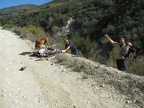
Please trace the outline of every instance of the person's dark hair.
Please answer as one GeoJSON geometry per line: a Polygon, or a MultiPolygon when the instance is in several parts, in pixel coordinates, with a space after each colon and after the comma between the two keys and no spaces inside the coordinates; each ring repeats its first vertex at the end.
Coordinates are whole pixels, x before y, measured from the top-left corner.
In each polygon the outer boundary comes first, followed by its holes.
{"type": "Polygon", "coordinates": [[[121,38],[118,40],[124,40],[125,42],[125,38],[121,38]]]}

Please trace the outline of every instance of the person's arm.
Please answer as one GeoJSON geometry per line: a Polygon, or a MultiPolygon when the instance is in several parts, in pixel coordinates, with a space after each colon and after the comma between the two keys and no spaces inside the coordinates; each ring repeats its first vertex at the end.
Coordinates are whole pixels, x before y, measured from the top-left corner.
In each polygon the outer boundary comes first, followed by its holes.
{"type": "Polygon", "coordinates": [[[61,51],[64,52],[65,52],[70,49],[70,45],[64,50],[61,51]]]}
{"type": "Polygon", "coordinates": [[[113,43],[111,44],[117,43],[111,39],[106,33],[105,36],[108,40],[108,42],[113,43]]]}
{"type": "Polygon", "coordinates": [[[117,42],[114,41],[110,38],[108,38],[108,42],[112,43],[113,44],[117,42]]]}
{"type": "Polygon", "coordinates": [[[65,52],[70,49],[70,46],[68,46],[65,50],[65,52]]]}

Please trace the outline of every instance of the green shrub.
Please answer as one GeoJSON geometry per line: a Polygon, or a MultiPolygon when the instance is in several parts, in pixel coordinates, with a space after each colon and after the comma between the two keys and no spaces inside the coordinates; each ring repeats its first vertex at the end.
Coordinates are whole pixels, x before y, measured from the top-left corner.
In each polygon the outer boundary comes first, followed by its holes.
{"type": "Polygon", "coordinates": [[[9,29],[14,27],[13,22],[12,20],[8,20],[7,22],[3,27],[3,29],[9,29]]]}
{"type": "Polygon", "coordinates": [[[14,32],[18,35],[23,36],[23,29],[19,27],[15,27],[13,31],[14,32]]]}
{"type": "Polygon", "coordinates": [[[64,37],[60,36],[54,37],[49,36],[49,41],[51,45],[55,45],[57,47],[55,48],[61,49],[61,50],[65,48],[64,37]]]}
{"type": "Polygon", "coordinates": [[[89,38],[77,37],[73,37],[71,41],[73,42],[79,51],[80,55],[81,53],[83,57],[84,56],[88,58],[89,58],[91,54],[91,50],[94,46],[95,43],[90,40],[89,38]]]}
{"type": "Polygon", "coordinates": [[[37,40],[38,40],[43,37],[47,35],[46,34],[43,28],[41,27],[37,27],[33,25],[27,25],[25,28],[26,30],[33,34],[33,35],[36,41],[37,40]]]}
{"type": "Polygon", "coordinates": [[[35,35],[38,35],[39,33],[36,27],[32,25],[28,25],[27,27],[30,32],[35,35]]]}
{"type": "Polygon", "coordinates": [[[117,68],[116,63],[116,51],[114,47],[110,53],[110,56],[107,62],[107,65],[112,67],[117,68]]]}
{"type": "Polygon", "coordinates": [[[136,59],[132,58],[134,57],[129,58],[129,65],[127,69],[127,72],[130,73],[136,74],[139,75],[144,76],[144,56],[141,56],[136,59]]]}
{"type": "Polygon", "coordinates": [[[45,36],[46,36],[46,34],[43,29],[44,28],[38,27],[36,27],[32,25],[29,25],[25,27],[14,27],[13,32],[14,32],[21,37],[21,38],[26,39],[33,41],[39,40],[41,38],[45,36]]]}
{"type": "Polygon", "coordinates": [[[7,24],[6,23],[3,27],[3,29],[8,29],[12,28],[12,26],[7,24]]]}

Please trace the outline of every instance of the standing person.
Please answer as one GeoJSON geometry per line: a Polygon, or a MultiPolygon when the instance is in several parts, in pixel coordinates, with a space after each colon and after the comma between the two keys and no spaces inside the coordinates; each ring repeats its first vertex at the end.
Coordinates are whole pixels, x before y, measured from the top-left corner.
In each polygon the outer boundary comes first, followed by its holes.
{"type": "MultiPolygon", "coordinates": [[[[104,35],[107,37],[108,41],[108,42],[112,43],[115,47],[116,49],[116,64],[118,69],[122,71],[126,71],[126,69],[128,62],[128,57],[124,57],[128,54],[129,50],[129,47],[126,45],[125,40],[124,38],[120,38],[119,41],[120,42],[116,42],[114,41],[110,38],[109,37],[108,35],[104,35]]],[[[130,47],[132,44],[129,44],[130,47]]]]}
{"type": "Polygon", "coordinates": [[[68,42],[70,41],[66,39],[65,41],[64,39],[65,43],[65,50],[62,50],[62,52],[65,52],[69,50],[70,49],[71,50],[71,54],[78,56],[78,51],[75,45],[71,42],[68,42]]]}

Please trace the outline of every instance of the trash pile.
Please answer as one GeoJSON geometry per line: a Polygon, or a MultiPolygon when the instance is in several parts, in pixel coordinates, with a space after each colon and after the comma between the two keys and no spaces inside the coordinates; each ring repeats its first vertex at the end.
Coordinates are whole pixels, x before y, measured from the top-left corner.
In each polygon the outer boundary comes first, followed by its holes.
{"type": "Polygon", "coordinates": [[[50,48],[44,48],[32,53],[30,56],[35,56],[40,58],[41,57],[50,57],[52,55],[59,53],[61,53],[61,50],[56,48],[52,48],[54,47],[50,48]]]}

